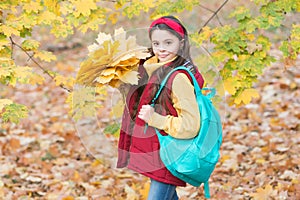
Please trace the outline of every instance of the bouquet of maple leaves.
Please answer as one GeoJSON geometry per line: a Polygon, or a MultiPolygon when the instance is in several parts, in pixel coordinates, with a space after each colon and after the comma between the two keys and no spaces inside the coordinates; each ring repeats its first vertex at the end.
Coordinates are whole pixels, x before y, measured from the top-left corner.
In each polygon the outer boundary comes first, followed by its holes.
{"type": "Polygon", "coordinates": [[[137,71],[140,59],[144,59],[150,56],[150,53],[148,52],[148,48],[141,46],[137,45],[135,36],[126,37],[126,33],[123,28],[119,29],[115,30],[113,38],[110,34],[106,34],[101,32],[99,33],[95,43],[89,46],[88,49],[89,51],[88,58],[81,63],[79,71],[77,75],[76,82],[85,86],[100,87],[104,85],[109,85],[113,87],[118,88],[123,84],[137,84],[139,79],[137,71]]]}

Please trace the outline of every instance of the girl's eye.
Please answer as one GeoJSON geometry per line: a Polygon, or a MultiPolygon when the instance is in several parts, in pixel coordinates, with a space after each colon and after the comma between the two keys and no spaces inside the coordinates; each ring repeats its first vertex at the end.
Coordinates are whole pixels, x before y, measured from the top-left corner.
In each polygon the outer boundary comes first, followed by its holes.
{"type": "Polygon", "coordinates": [[[158,43],[157,42],[153,42],[152,45],[154,46],[158,46],[158,43]]]}
{"type": "Polygon", "coordinates": [[[167,41],[166,43],[167,45],[171,45],[173,43],[171,41],[167,41]]]}

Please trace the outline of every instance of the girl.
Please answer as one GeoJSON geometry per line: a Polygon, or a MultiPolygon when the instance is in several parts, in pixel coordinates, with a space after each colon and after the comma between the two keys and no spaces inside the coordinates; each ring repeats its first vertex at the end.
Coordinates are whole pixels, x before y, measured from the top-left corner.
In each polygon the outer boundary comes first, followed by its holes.
{"type": "Polygon", "coordinates": [[[149,105],[158,89],[161,82],[170,70],[178,66],[185,66],[194,74],[201,88],[203,85],[203,79],[197,68],[193,63],[190,54],[190,48],[188,34],[185,28],[178,19],[172,16],[166,16],[153,21],[149,29],[149,37],[151,41],[151,46],[150,50],[153,56],[145,60],[141,60],[139,68],[140,79],[138,86],[131,86],[126,98],[126,104],[123,115],[119,141],[118,158],[117,168],[121,168],[125,166],[150,178],[151,182],[148,200],[177,200],[176,186],[184,186],[187,184],[171,174],[164,165],[160,159],[159,152],[159,142],[155,132],[155,128],[159,130],[162,135],[168,134],[176,138],[185,139],[195,137],[199,131],[200,125],[200,116],[194,92],[194,88],[188,74],[184,71],[177,71],[171,75],[166,85],[158,99],[154,108],[149,105]]]}

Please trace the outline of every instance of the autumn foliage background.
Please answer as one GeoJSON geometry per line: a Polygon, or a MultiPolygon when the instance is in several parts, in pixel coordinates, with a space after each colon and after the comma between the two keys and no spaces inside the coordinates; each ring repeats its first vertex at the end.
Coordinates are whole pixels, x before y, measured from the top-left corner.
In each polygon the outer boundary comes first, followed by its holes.
{"type": "MultiPolygon", "coordinates": [[[[128,170],[115,168],[119,122],[122,109],[122,96],[115,88],[101,88],[88,100],[83,94],[76,95],[80,102],[85,101],[89,102],[85,110],[93,114],[76,121],[68,102],[75,78],[82,62],[87,58],[88,51],[87,47],[95,41],[99,32],[113,33],[115,29],[122,27],[126,30],[146,29],[151,21],[150,16],[164,12],[163,1],[157,1],[162,3],[160,9],[154,10],[156,4],[149,0],[142,3],[132,1],[133,6],[123,10],[125,16],[115,11],[125,5],[127,1],[102,2],[110,11],[90,12],[93,5],[91,0],[80,5],[80,1],[73,1],[81,10],[76,9],[70,19],[80,23],[85,20],[81,15],[91,14],[91,18],[95,18],[94,24],[85,24],[76,29],[58,26],[50,31],[49,26],[37,26],[32,28],[32,35],[26,38],[32,38],[40,43],[29,41],[23,45],[24,40],[12,29],[6,29],[1,25],[0,45],[11,45],[4,42],[10,30],[12,44],[22,44],[23,50],[14,45],[13,52],[2,52],[0,73],[1,77],[0,100],[1,114],[10,110],[7,121],[4,114],[0,122],[0,199],[118,199],[145,199],[149,188],[149,179],[128,170]],[[9,73],[3,69],[11,55],[18,68],[11,68],[9,73]],[[13,81],[12,71],[25,80],[21,82],[13,81]],[[8,101],[15,102],[16,106],[6,107],[8,101]],[[40,51],[30,54],[36,45],[40,51]],[[38,64],[29,58],[33,55],[38,64]],[[27,47],[29,54],[24,53],[27,47]],[[2,77],[10,77],[9,81],[2,77]],[[26,109],[17,105],[25,105],[26,109]],[[144,10],[139,14],[138,9],[144,10]]],[[[220,104],[223,118],[224,136],[221,152],[222,156],[210,181],[212,199],[300,199],[300,144],[300,101],[300,87],[299,29],[295,25],[294,36],[289,36],[291,25],[300,21],[299,9],[294,13],[287,12],[285,20],[281,21],[275,17],[266,22],[259,18],[262,27],[258,32],[264,36],[256,39],[250,34],[231,32],[227,24],[235,25],[251,33],[252,24],[238,25],[239,21],[247,19],[248,13],[241,8],[233,13],[235,9],[244,6],[257,12],[257,6],[251,1],[229,1],[202,31],[202,35],[192,34],[193,41],[202,45],[199,52],[204,52],[206,56],[198,58],[200,63],[199,69],[205,71],[206,79],[217,76],[223,77],[223,81],[218,81],[216,86],[221,90],[220,98],[215,101],[220,104]],[[207,70],[207,63],[211,64],[210,56],[214,57],[216,65],[213,71],[207,70]],[[227,49],[223,49],[228,38],[233,38],[236,43],[231,43],[227,49]],[[261,65],[259,71],[251,72],[247,67],[251,69],[261,65]],[[213,27],[223,27],[219,31],[213,32],[213,27]],[[219,70],[217,63],[222,63],[223,69],[229,70],[219,70]],[[209,55],[206,51],[210,52],[214,47],[218,50],[209,55]],[[236,70],[235,76],[228,74],[236,70]],[[212,44],[203,42],[210,39],[212,44]],[[212,45],[219,42],[220,47],[212,45]],[[248,49],[246,53],[239,49],[248,49]],[[280,28],[275,28],[277,22],[280,28]],[[245,47],[244,40],[248,42],[245,47]],[[244,67],[244,71],[238,71],[244,67]]],[[[201,6],[197,5],[198,1],[176,1],[176,5],[167,12],[177,15],[192,33],[197,33],[222,3],[218,1],[201,1],[201,6]]],[[[181,199],[203,199],[203,189],[190,186],[177,189],[181,199]]],[[[27,9],[35,10],[34,1],[28,1],[27,9]]],[[[15,1],[3,1],[1,9],[6,5],[15,1]]],[[[292,1],[277,1],[286,3],[286,10],[292,1]]],[[[3,18],[5,13],[3,8],[0,13],[3,18]]],[[[23,21],[25,27],[30,21],[23,21]]],[[[89,115],[82,111],[79,115],[89,115]]],[[[269,1],[256,1],[262,4],[269,1]]]]}

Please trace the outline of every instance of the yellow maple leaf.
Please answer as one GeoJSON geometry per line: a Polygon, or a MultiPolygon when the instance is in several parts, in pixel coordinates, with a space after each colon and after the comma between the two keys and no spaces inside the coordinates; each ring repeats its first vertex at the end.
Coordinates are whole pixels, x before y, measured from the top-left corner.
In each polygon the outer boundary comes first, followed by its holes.
{"type": "Polygon", "coordinates": [[[126,50],[125,48],[126,51],[134,49],[139,49],[139,46],[137,46],[136,39],[134,36],[130,36],[129,38],[128,36],[128,40],[127,38],[125,45],[126,43],[126,50]]]}
{"type": "Polygon", "coordinates": [[[149,53],[147,48],[142,47],[138,47],[138,48],[133,49],[120,53],[116,56],[114,57],[112,62],[108,64],[111,66],[130,66],[134,65],[138,63],[140,59],[145,59],[145,58],[150,56],[150,53],[149,53]]]}
{"type": "Polygon", "coordinates": [[[202,35],[202,40],[203,38],[202,42],[204,40],[208,40],[213,33],[213,32],[209,26],[204,26],[206,27],[203,27],[201,35],[202,35]]]}
{"type": "Polygon", "coordinates": [[[237,90],[236,89],[242,85],[237,81],[237,79],[233,77],[232,77],[230,78],[229,78],[225,80],[224,79],[224,84],[225,90],[229,92],[229,94],[233,95],[235,94],[237,90]]]}
{"type": "Polygon", "coordinates": [[[119,88],[122,83],[120,80],[116,79],[113,79],[107,84],[115,88],[119,88]]]}
{"type": "Polygon", "coordinates": [[[246,89],[239,94],[234,100],[234,103],[238,105],[242,103],[247,104],[251,102],[252,98],[258,98],[259,96],[259,95],[258,91],[252,88],[248,88],[250,89],[246,89]]]}
{"type": "Polygon", "coordinates": [[[1,112],[3,108],[7,105],[9,105],[13,103],[12,100],[8,99],[0,99],[0,112],[1,112]]]}
{"type": "Polygon", "coordinates": [[[116,68],[110,67],[109,67],[105,69],[101,72],[102,77],[103,76],[107,76],[113,74],[115,74],[116,68]]]}
{"type": "Polygon", "coordinates": [[[91,56],[95,65],[103,65],[101,64],[107,65],[110,63],[114,55],[114,54],[118,52],[119,42],[114,42],[106,41],[103,43],[103,47],[95,51],[91,56]]]}
{"type": "Polygon", "coordinates": [[[122,71],[118,70],[117,72],[116,70],[116,73],[119,78],[122,82],[131,84],[136,85],[138,84],[138,72],[136,71],[122,71]]]}
{"type": "Polygon", "coordinates": [[[44,0],[45,7],[46,5],[49,9],[51,11],[57,15],[60,15],[60,5],[58,1],[59,0],[44,0]]]}
{"type": "Polygon", "coordinates": [[[47,11],[45,11],[41,13],[39,18],[38,19],[38,23],[42,23],[47,25],[51,25],[49,24],[53,23],[54,20],[57,19],[57,16],[52,12],[45,10],[47,11]]]}
{"type": "Polygon", "coordinates": [[[95,2],[93,1],[95,0],[77,0],[73,1],[73,2],[76,7],[76,11],[74,13],[75,17],[79,17],[81,13],[84,16],[89,16],[91,14],[91,10],[97,9],[97,6],[95,2]]]}
{"type": "Polygon", "coordinates": [[[121,28],[115,29],[114,34],[114,40],[125,41],[126,39],[126,33],[124,29],[122,28],[124,27],[119,27],[121,28]]]}
{"type": "Polygon", "coordinates": [[[35,73],[32,68],[25,66],[18,66],[13,69],[15,76],[19,82],[23,82],[22,83],[35,85],[36,84],[41,84],[43,83],[45,79],[40,75],[35,73]]]}
{"type": "Polygon", "coordinates": [[[29,39],[26,40],[25,39],[22,43],[22,48],[27,51],[36,50],[38,47],[39,49],[40,44],[41,43],[35,40],[29,39]]]}
{"type": "Polygon", "coordinates": [[[56,56],[51,52],[47,51],[35,51],[34,57],[37,58],[38,58],[44,61],[50,62],[56,60],[56,56]]]}
{"type": "Polygon", "coordinates": [[[5,36],[9,37],[13,35],[19,36],[20,35],[20,31],[10,26],[8,26],[4,24],[3,24],[1,25],[0,26],[0,32],[3,32],[5,36]]]}
{"type": "Polygon", "coordinates": [[[74,78],[70,77],[66,77],[59,75],[57,75],[54,79],[55,82],[57,86],[63,85],[64,86],[69,87],[67,88],[72,88],[75,82],[74,78]]]}
{"type": "Polygon", "coordinates": [[[100,76],[95,79],[95,81],[102,84],[106,84],[110,82],[115,76],[115,74],[111,74],[107,76],[100,76]]]}
{"type": "Polygon", "coordinates": [[[98,49],[102,47],[100,46],[106,41],[111,41],[112,38],[111,35],[104,33],[100,32],[97,37],[96,41],[97,42],[89,46],[88,47],[89,52],[93,52],[98,49]]]}
{"type": "Polygon", "coordinates": [[[38,1],[30,1],[25,4],[24,4],[23,8],[27,13],[31,13],[32,12],[37,13],[44,8],[41,5],[41,4],[40,0],[36,0],[38,1]]]}
{"type": "Polygon", "coordinates": [[[139,59],[135,57],[134,58],[134,54],[129,54],[112,63],[111,66],[115,66],[126,67],[131,68],[131,67],[136,65],[137,63],[138,65],[139,59]]]}

